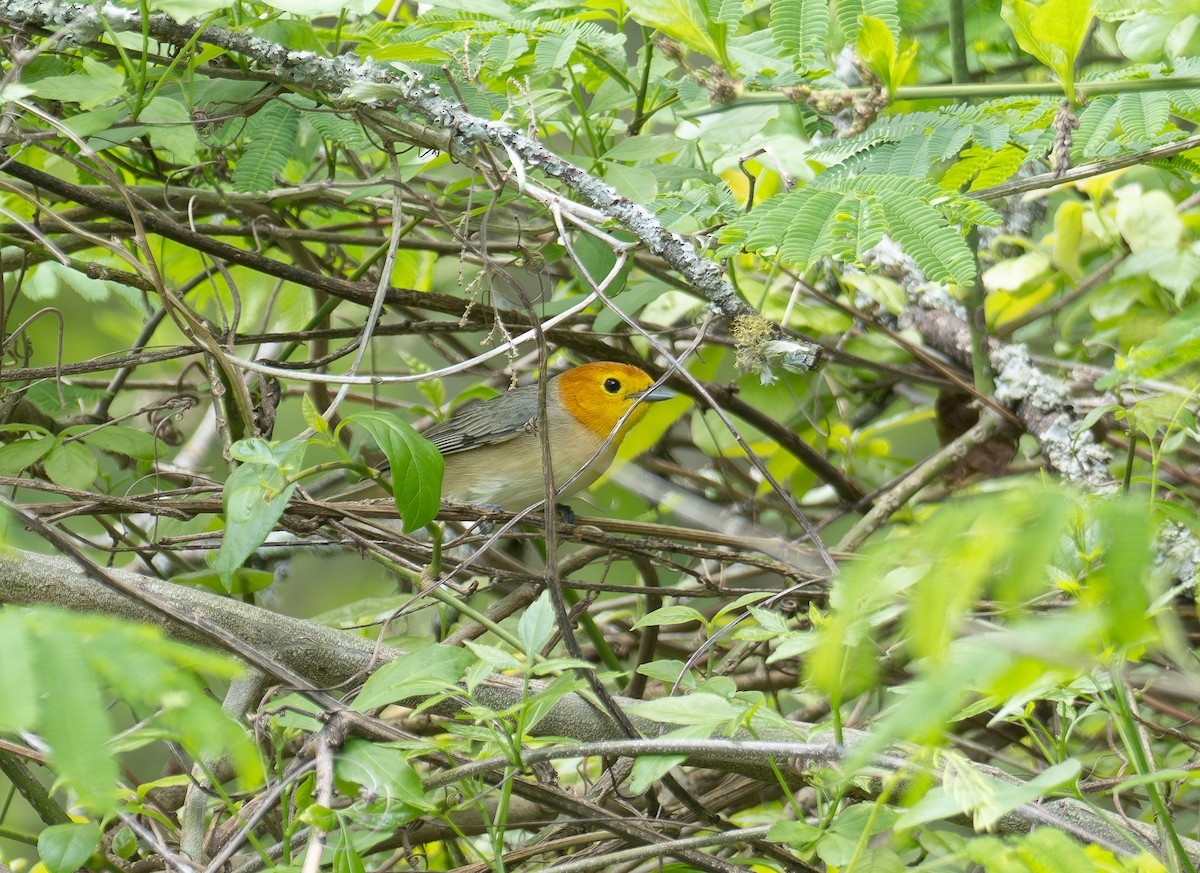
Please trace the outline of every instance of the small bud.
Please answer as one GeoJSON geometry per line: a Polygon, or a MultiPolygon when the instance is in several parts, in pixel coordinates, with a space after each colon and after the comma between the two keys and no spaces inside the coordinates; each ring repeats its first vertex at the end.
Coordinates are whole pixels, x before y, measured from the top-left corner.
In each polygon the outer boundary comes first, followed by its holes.
{"type": "Polygon", "coordinates": [[[655,46],[658,50],[665,58],[676,61],[681,61],[685,55],[679,44],[667,37],[660,34],[654,41],[655,46]]]}

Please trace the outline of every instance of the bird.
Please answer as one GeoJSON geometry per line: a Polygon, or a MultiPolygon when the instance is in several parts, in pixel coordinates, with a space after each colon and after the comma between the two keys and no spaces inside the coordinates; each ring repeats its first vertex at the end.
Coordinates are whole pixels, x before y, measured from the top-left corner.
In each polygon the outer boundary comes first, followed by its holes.
{"type": "MultiPolygon", "coordinates": [[[[442,499],[518,511],[545,498],[539,413],[539,389],[536,384],[520,387],[486,400],[474,401],[462,407],[454,416],[426,430],[423,435],[445,458],[442,499]]],[[[648,403],[675,398],[675,392],[654,385],[654,380],[640,368],[622,363],[604,361],[582,364],[552,377],[546,387],[546,414],[553,480],[561,499],[588,488],[608,469],[628,431],[648,413],[648,403]]]]}

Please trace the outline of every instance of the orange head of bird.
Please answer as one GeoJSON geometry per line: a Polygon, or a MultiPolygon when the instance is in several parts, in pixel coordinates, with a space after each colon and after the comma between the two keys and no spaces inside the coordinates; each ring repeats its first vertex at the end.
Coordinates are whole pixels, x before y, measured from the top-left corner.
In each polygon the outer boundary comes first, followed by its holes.
{"type": "Polygon", "coordinates": [[[561,374],[554,379],[561,406],[578,421],[602,439],[607,438],[625,418],[614,438],[618,442],[648,411],[648,401],[669,399],[677,395],[663,387],[652,388],[654,380],[645,372],[634,366],[612,362],[596,362],[579,366],[561,374]]]}

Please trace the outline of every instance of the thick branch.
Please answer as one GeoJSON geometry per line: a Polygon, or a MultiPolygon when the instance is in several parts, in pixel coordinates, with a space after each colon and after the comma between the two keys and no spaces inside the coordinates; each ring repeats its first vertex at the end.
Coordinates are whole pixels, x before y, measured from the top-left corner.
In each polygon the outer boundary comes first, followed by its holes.
{"type": "MultiPolygon", "coordinates": [[[[226,598],[124,571],[109,571],[147,600],[157,600],[176,611],[194,614],[271,658],[320,687],[343,687],[362,680],[369,671],[402,654],[392,647],[226,598]]],[[[55,606],[79,612],[94,612],[157,625],[176,638],[205,645],[214,643],[190,626],[173,622],[151,609],[88,577],[68,559],[12,550],[0,554],[0,604],[55,606]]],[[[1084,804],[1070,799],[1020,807],[1000,823],[1001,829],[1019,831],[1046,824],[1058,826],[1083,839],[1120,848],[1130,845],[1118,830],[1084,804]]],[[[587,744],[626,739],[616,724],[581,695],[569,694],[560,698],[535,728],[538,735],[570,737],[587,744]]],[[[728,749],[697,747],[688,764],[774,781],[776,777],[766,756],[756,765],[740,754],[731,757],[728,749]]],[[[519,704],[523,695],[540,691],[545,684],[495,674],[476,688],[475,697],[486,706],[499,711],[519,704]]],[[[786,751],[775,763],[799,783],[805,767],[789,761],[786,751]]],[[[433,712],[453,716],[464,703],[452,699],[439,704],[433,712]]],[[[983,777],[1011,782],[1013,778],[996,769],[975,765],[983,777]]],[[[1151,846],[1154,828],[1136,822],[1126,822],[1151,846]]],[[[639,729],[656,735],[662,726],[632,716],[639,729]]],[[[853,744],[865,735],[847,730],[846,741],[853,744]]],[[[1200,846],[1188,843],[1187,851],[1200,858],[1200,846]]],[[[796,733],[812,729],[813,725],[794,723],[796,733]]],[[[638,702],[617,697],[619,705],[628,706],[638,702]]]]}

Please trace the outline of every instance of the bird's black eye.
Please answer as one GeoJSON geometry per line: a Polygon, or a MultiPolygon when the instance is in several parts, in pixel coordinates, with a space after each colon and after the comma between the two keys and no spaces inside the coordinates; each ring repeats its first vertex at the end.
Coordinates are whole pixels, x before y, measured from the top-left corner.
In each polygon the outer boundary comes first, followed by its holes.
{"type": "Polygon", "coordinates": [[[621,384],[619,380],[615,378],[609,378],[604,381],[603,386],[605,391],[611,394],[617,394],[621,389],[621,384]]]}

